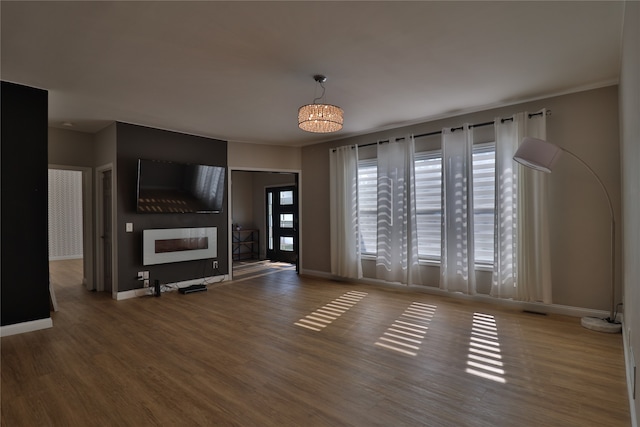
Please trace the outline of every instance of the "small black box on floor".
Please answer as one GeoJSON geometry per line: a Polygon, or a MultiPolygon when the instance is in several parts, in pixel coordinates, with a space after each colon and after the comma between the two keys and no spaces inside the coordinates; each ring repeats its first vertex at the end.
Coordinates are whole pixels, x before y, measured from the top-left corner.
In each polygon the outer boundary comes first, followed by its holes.
{"type": "Polygon", "coordinates": [[[183,294],[187,294],[196,292],[207,291],[207,289],[206,285],[202,284],[196,284],[185,287],[179,288],[179,292],[183,294]]]}

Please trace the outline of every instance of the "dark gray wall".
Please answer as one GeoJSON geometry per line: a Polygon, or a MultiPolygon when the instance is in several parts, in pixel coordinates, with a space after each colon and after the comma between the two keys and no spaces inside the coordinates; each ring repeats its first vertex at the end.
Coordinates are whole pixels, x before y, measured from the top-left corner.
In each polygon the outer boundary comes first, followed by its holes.
{"type": "MultiPolygon", "coordinates": [[[[141,288],[143,284],[136,280],[137,271],[149,270],[151,281],[158,279],[161,283],[169,283],[228,273],[227,187],[225,183],[225,193],[222,213],[214,214],[136,214],[137,163],[139,158],[219,166],[227,167],[227,142],[196,136],[117,122],[117,231],[117,238],[118,292],[141,288]],[[210,227],[217,226],[219,271],[214,272],[211,260],[202,260],[147,266],[142,266],[142,230],[149,229],[197,227],[210,227]],[[129,222],[134,223],[134,233],[127,233],[124,226],[129,222]]],[[[227,170],[226,183],[229,178],[227,170]]]]}
{"type": "Polygon", "coordinates": [[[1,220],[1,326],[49,318],[48,263],[48,238],[47,223],[48,219],[47,134],[48,95],[45,91],[2,81],[1,88],[1,220]]]}

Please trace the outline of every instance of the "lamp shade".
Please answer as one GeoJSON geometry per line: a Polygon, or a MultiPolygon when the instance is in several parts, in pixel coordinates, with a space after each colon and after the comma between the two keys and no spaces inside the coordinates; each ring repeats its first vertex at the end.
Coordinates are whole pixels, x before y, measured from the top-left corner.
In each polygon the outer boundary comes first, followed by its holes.
{"type": "Polygon", "coordinates": [[[525,137],[520,145],[513,158],[514,160],[523,165],[539,171],[550,173],[552,170],[555,163],[559,157],[562,151],[562,149],[555,145],[546,141],[537,138],[525,137]]]}
{"type": "Polygon", "coordinates": [[[300,107],[298,113],[298,124],[300,129],[310,132],[319,133],[327,133],[339,131],[343,126],[343,109],[337,106],[329,104],[317,104],[313,103],[300,107]]]}

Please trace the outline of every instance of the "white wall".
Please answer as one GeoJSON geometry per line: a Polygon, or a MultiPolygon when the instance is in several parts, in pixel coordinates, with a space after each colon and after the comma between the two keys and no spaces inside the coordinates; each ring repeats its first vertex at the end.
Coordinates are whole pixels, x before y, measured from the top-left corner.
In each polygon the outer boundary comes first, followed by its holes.
{"type": "Polygon", "coordinates": [[[91,134],[69,130],[53,128],[48,128],[48,163],[52,164],[69,166],[90,167],[94,166],[94,136],[91,134]]]}
{"type": "Polygon", "coordinates": [[[255,228],[254,219],[254,210],[253,206],[254,202],[253,191],[253,175],[251,172],[239,171],[231,171],[231,193],[232,197],[231,220],[234,226],[239,224],[242,228],[247,229],[255,228]]]}
{"type": "MultiPolygon", "coordinates": [[[[623,267],[622,271],[624,290],[625,341],[627,348],[627,368],[630,391],[640,383],[633,384],[633,368],[640,360],[640,157],[640,2],[628,1],[625,5],[625,16],[623,34],[622,65],[620,84],[621,169],[622,181],[622,225],[623,267]]],[[[640,398],[631,402],[632,416],[640,415],[640,398]]],[[[636,394],[640,396],[640,389],[636,394]]]]}
{"type": "Polygon", "coordinates": [[[228,144],[228,166],[231,170],[236,169],[240,169],[256,171],[297,171],[301,169],[301,149],[298,147],[293,147],[275,146],[235,142],[230,141],[228,144]]]}

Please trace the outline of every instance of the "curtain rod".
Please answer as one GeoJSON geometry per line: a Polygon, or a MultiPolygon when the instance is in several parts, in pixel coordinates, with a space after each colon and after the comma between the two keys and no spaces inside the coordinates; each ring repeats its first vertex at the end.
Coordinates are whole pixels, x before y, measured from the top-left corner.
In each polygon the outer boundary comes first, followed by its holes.
{"type": "MultiPolygon", "coordinates": [[[[471,128],[475,128],[493,125],[496,121],[490,121],[477,124],[472,124],[468,126],[471,128]]],[[[442,133],[441,129],[440,131],[436,131],[415,135],[414,138],[426,137],[429,136],[438,135],[442,133]]],[[[390,140],[382,140],[374,143],[361,144],[357,146],[360,147],[358,148],[374,145],[381,143],[388,143],[390,140]]],[[[537,113],[529,113],[527,118],[531,118],[537,116],[542,116],[544,112],[539,112],[537,113]]],[[[500,119],[502,123],[508,121],[512,121],[514,120],[513,116],[508,118],[500,119]]],[[[457,130],[462,130],[463,126],[452,128],[451,127],[451,131],[454,132],[457,130]]],[[[400,141],[405,139],[405,137],[400,137],[395,139],[395,141],[400,141]]],[[[551,110],[547,110],[547,115],[550,115],[551,110]]]]}

